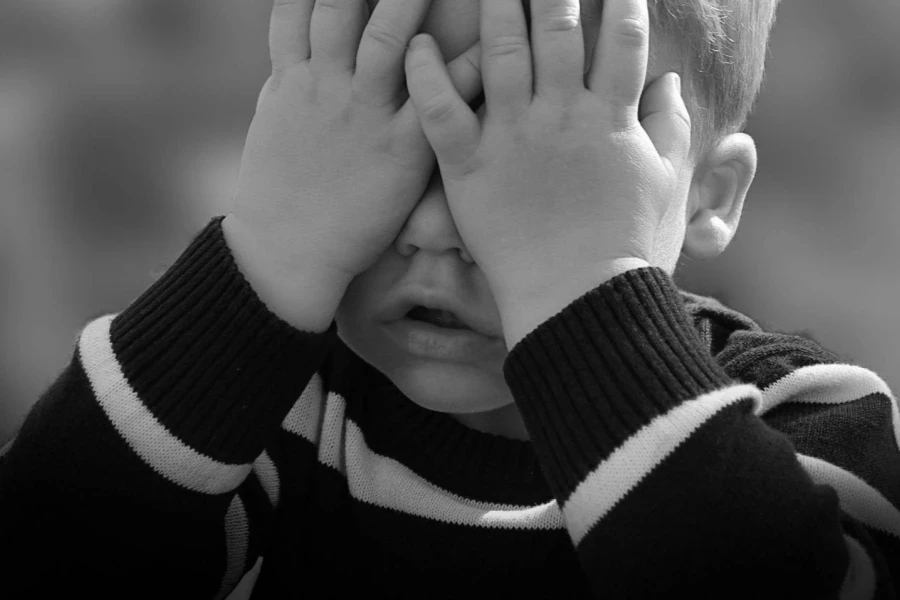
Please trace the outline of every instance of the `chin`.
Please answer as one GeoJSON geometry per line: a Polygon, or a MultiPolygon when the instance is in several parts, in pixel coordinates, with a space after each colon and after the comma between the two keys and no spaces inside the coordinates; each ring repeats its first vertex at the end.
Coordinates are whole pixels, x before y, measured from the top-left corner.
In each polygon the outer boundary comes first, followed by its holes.
{"type": "Polygon", "coordinates": [[[501,360],[489,363],[469,364],[420,358],[381,345],[377,342],[378,336],[368,334],[354,326],[353,322],[339,321],[338,334],[343,342],[361,358],[382,373],[410,400],[425,409],[437,412],[467,414],[493,411],[515,402],[503,376],[501,360]]]}
{"type": "Polygon", "coordinates": [[[514,400],[501,375],[464,365],[431,361],[414,364],[390,371],[382,371],[406,397],[423,408],[437,412],[463,414],[489,412],[512,404],[514,400]]]}

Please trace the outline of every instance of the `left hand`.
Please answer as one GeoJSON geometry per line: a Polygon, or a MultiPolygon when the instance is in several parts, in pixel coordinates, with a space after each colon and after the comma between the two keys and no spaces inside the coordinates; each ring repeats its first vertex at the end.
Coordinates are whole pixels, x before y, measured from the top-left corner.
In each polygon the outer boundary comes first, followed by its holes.
{"type": "Polygon", "coordinates": [[[677,189],[678,175],[689,153],[691,126],[676,74],[661,77],[644,92],[649,46],[648,0],[607,0],[591,71],[584,75],[584,47],[579,0],[531,0],[532,24],[530,42],[521,0],[481,0],[482,69],[487,113],[483,125],[455,90],[434,39],[423,33],[412,39],[406,61],[407,85],[425,133],[437,157],[451,214],[466,248],[485,274],[506,327],[510,314],[543,303],[543,320],[554,315],[572,301],[618,273],[649,264],[656,232],[677,189]],[[569,298],[558,298],[561,289],[569,298]]]}

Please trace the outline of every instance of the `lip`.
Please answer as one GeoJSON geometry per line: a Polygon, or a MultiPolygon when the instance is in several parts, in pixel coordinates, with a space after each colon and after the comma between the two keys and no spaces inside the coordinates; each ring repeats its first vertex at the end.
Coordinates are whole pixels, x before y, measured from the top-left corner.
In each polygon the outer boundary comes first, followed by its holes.
{"type": "MultiPolygon", "coordinates": [[[[416,306],[423,306],[430,309],[450,311],[460,319],[470,331],[485,337],[502,339],[502,334],[495,331],[496,327],[478,312],[469,309],[468,305],[449,292],[442,289],[414,287],[416,288],[406,288],[389,302],[384,310],[379,315],[382,322],[388,324],[404,319],[407,313],[416,306]]],[[[444,333],[455,330],[433,326],[435,331],[444,333]]]]}
{"type": "Polygon", "coordinates": [[[424,322],[406,318],[401,318],[385,324],[383,328],[395,344],[409,353],[419,357],[460,362],[477,362],[486,360],[505,351],[505,341],[500,338],[486,336],[472,330],[443,328],[424,322]]]}

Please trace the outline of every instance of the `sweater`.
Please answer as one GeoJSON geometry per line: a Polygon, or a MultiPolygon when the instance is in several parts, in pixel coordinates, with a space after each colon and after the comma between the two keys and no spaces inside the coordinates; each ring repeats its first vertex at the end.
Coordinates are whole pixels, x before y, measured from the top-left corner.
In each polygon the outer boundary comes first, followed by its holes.
{"type": "Polygon", "coordinates": [[[269,311],[237,269],[215,218],[162,277],[121,313],[94,319],[80,332],[71,363],[36,403],[0,459],[0,535],[6,556],[0,563],[7,598],[44,598],[84,592],[95,598],[616,598],[896,598],[900,576],[900,420],[897,402],[885,382],[869,369],[850,364],[804,336],[765,331],[751,319],[710,298],[681,291],[664,271],[654,267],[631,270],[601,284],[534,329],[509,352],[502,371],[531,437],[526,442],[469,429],[448,415],[418,407],[339,339],[336,320],[323,334],[297,330],[269,311]]]}

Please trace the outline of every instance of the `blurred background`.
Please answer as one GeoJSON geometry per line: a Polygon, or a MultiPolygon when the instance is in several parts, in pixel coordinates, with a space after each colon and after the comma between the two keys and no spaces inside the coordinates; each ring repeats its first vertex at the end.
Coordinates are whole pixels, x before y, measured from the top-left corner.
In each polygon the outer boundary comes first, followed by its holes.
{"type": "MultiPolygon", "coordinates": [[[[79,329],[91,318],[122,310],[167,267],[211,216],[223,213],[236,178],[243,142],[259,91],[268,74],[267,26],[271,2],[214,0],[7,0],[0,8],[0,443],[16,429],[30,406],[70,360],[79,329]]],[[[900,236],[895,235],[900,214],[900,3],[883,0],[786,0],[781,6],[772,39],[766,85],[747,131],[757,140],[761,166],[747,202],[740,231],[727,253],[712,263],[682,265],[675,277],[682,288],[719,298],[771,329],[807,333],[849,361],[876,371],[896,390],[900,390],[900,236]]]]}

